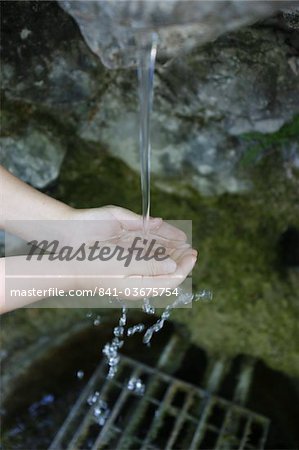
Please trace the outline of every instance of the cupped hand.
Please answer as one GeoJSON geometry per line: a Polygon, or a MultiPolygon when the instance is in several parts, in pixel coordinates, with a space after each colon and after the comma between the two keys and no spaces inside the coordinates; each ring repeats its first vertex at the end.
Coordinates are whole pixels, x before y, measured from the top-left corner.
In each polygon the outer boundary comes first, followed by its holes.
{"type": "MultiPolygon", "coordinates": [[[[70,240],[79,239],[89,243],[100,241],[100,245],[108,245],[112,250],[117,245],[124,248],[128,248],[136,236],[140,239],[146,237],[148,243],[154,240],[155,244],[152,249],[152,254],[158,245],[165,247],[168,258],[162,261],[153,258],[148,261],[144,260],[137,260],[133,257],[128,267],[124,267],[124,262],[113,258],[107,261],[97,261],[85,263],[81,266],[96,278],[89,279],[80,278],[79,283],[81,288],[100,286],[105,289],[112,288],[120,292],[120,297],[125,288],[139,290],[143,288],[168,288],[173,289],[179,286],[193,269],[197,258],[197,253],[187,242],[186,234],[181,230],[171,225],[159,218],[150,218],[146,236],[143,233],[143,221],[142,217],[129,210],[115,206],[105,206],[105,207],[86,210],[74,210],[71,219],[74,224],[80,224],[77,228],[79,234],[70,240]]],[[[134,295],[134,299],[142,297],[134,295]]]]}
{"type": "MultiPolygon", "coordinates": [[[[109,205],[100,208],[84,209],[73,209],[69,217],[72,222],[81,221],[85,221],[86,226],[83,228],[90,234],[87,236],[89,242],[97,240],[102,241],[108,241],[120,236],[127,231],[143,233],[143,217],[127,209],[117,206],[109,205]]],[[[169,241],[177,241],[184,244],[187,240],[186,234],[178,228],[171,225],[159,218],[155,218],[149,217],[148,232],[154,232],[158,236],[169,241]]],[[[70,236],[68,235],[65,240],[69,240],[70,236]]]]}

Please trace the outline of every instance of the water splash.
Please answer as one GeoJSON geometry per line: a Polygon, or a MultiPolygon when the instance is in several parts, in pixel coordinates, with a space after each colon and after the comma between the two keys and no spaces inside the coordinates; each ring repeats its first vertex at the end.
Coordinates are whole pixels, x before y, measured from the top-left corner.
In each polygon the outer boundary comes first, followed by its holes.
{"type": "MultiPolygon", "coordinates": [[[[103,352],[107,359],[109,370],[107,377],[109,379],[113,378],[117,371],[120,358],[119,355],[119,350],[124,344],[124,335],[131,336],[137,333],[142,333],[145,329],[145,325],[140,323],[128,328],[126,332],[125,328],[127,323],[127,309],[123,306],[118,325],[113,330],[114,336],[111,343],[107,343],[104,348],[103,352]]],[[[193,301],[211,301],[213,297],[212,290],[204,289],[194,294],[184,291],[180,288],[178,288],[178,294],[172,303],[167,306],[155,323],[146,330],[143,337],[143,344],[150,345],[153,335],[158,332],[163,328],[165,323],[169,318],[173,309],[182,306],[188,305],[193,301]]],[[[150,300],[145,297],[143,304],[143,311],[148,314],[155,314],[155,308],[150,305],[150,300]]]]}
{"type": "Polygon", "coordinates": [[[143,343],[149,345],[151,340],[154,333],[156,333],[162,329],[164,325],[166,320],[169,319],[172,310],[176,307],[182,305],[186,305],[192,302],[193,298],[193,294],[188,292],[184,292],[183,290],[178,288],[179,295],[175,299],[172,304],[167,305],[161,316],[152,326],[148,328],[143,338],[143,343]]]}
{"type": "Polygon", "coordinates": [[[207,289],[203,289],[194,295],[194,300],[195,302],[200,301],[205,302],[209,302],[213,300],[213,293],[212,291],[207,289]]]}

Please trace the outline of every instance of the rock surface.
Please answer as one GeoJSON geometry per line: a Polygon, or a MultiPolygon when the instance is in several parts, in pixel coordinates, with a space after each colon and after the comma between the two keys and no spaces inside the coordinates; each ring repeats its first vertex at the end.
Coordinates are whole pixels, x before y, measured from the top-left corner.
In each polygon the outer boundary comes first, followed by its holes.
{"type": "MultiPolygon", "coordinates": [[[[288,45],[285,34],[266,28],[250,28],[228,35],[183,58],[176,59],[165,65],[158,65],[157,70],[152,130],[152,166],[154,175],[167,182],[167,178],[174,178],[189,183],[203,194],[212,194],[225,192],[238,192],[248,187],[248,179],[239,173],[240,162],[249,149],[244,144],[242,137],[250,133],[272,134],[277,131],[299,113],[299,79],[296,66],[299,62],[296,50],[288,45]]],[[[95,142],[100,140],[108,146],[114,155],[121,158],[137,171],[139,167],[136,121],[136,104],[134,88],[126,89],[123,73],[114,84],[110,85],[102,96],[101,102],[93,117],[80,123],[79,130],[81,138],[95,142]]]]}
{"type": "MultiPolygon", "coordinates": [[[[250,187],[250,180],[242,167],[242,161],[250,153],[255,137],[248,139],[248,133],[273,134],[299,113],[299,44],[292,14],[292,20],[281,19],[272,24],[261,25],[225,35],[211,44],[196,48],[190,53],[165,62],[162,55],[157,63],[152,134],[153,138],[152,171],[158,182],[168,190],[173,188],[172,182],[190,185],[203,194],[244,191],[250,187]]],[[[112,154],[122,159],[139,172],[136,84],[135,74],[127,70],[108,71],[88,49],[72,19],[53,2],[31,2],[27,4],[6,5],[2,32],[4,36],[2,75],[6,106],[12,111],[20,110],[15,116],[16,128],[22,128],[31,121],[33,127],[47,126],[58,141],[65,145],[67,134],[77,135],[85,140],[104,144],[112,154]],[[58,24],[53,35],[51,24],[56,16],[58,24]],[[17,15],[17,20],[12,23],[11,19],[17,15]]],[[[38,176],[27,174],[27,179],[35,184],[38,176]]],[[[10,139],[14,138],[5,127],[4,131],[10,139]]],[[[53,165],[57,158],[53,151],[53,165]]],[[[19,136],[15,145],[20,146],[19,136]]],[[[48,176],[50,182],[53,173],[48,176]]]]}
{"type": "Polygon", "coordinates": [[[140,46],[138,41],[140,30],[155,30],[159,35],[159,51],[163,53],[164,60],[187,51],[201,44],[215,40],[221,34],[241,27],[273,14],[280,8],[290,7],[297,4],[291,1],[277,1],[241,2],[237,0],[216,1],[212,0],[207,1],[171,0],[164,2],[157,0],[143,1],[125,0],[121,2],[115,0],[96,2],[90,2],[61,0],[58,4],[76,20],[87,44],[95,54],[99,56],[104,64],[110,68],[131,67],[136,66],[136,54],[140,46]]]}
{"type": "Polygon", "coordinates": [[[1,152],[0,159],[0,163],[12,173],[28,183],[38,188],[44,188],[58,177],[65,150],[57,139],[48,132],[43,132],[29,126],[23,135],[4,137],[0,138],[1,152]]]}

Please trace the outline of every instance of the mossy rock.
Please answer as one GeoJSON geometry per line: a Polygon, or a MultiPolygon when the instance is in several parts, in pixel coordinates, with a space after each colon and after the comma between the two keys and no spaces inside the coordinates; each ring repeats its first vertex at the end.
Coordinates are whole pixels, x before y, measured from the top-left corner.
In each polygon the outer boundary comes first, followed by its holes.
{"type": "MultiPolygon", "coordinates": [[[[173,312],[173,319],[185,324],[193,341],[212,353],[230,356],[240,353],[246,353],[262,358],[271,366],[294,375],[299,375],[299,352],[296,344],[299,340],[299,331],[295,321],[298,311],[298,275],[295,270],[286,269],[280,260],[279,247],[280,236],[288,227],[299,223],[299,210],[297,200],[299,182],[298,171],[292,170],[292,177],[288,177],[283,169],[280,149],[269,140],[271,151],[264,154],[259,163],[249,168],[254,184],[252,191],[242,195],[225,194],[215,197],[203,197],[188,187],[176,194],[165,192],[157,188],[154,180],[152,188],[152,215],[161,216],[165,219],[191,219],[193,224],[193,246],[199,250],[199,261],[193,272],[193,286],[195,291],[207,287],[213,291],[215,297],[211,303],[195,303],[192,310],[187,309],[173,312]]],[[[141,204],[139,177],[121,161],[110,156],[99,146],[86,146],[79,142],[69,152],[62,169],[57,188],[52,194],[75,207],[96,207],[107,204],[116,204],[139,212],[141,204]]]]}

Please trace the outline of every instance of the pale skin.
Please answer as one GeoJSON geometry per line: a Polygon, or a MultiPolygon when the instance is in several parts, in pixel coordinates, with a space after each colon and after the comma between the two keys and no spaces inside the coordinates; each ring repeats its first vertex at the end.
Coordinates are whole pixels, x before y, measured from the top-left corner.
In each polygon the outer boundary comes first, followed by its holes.
{"type": "MultiPolygon", "coordinates": [[[[38,191],[15,177],[0,166],[1,199],[0,220],[0,228],[27,241],[59,238],[60,245],[76,245],[77,241],[76,233],[72,233],[68,230],[77,228],[77,223],[83,224],[83,229],[86,222],[86,236],[84,240],[89,243],[97,241],[111,241],[122,232],[140,235],[143,229],[142,217],[129,210],[116,206],[107,206],[89,209],[75,209],[38,191]],[[70,226],[60,226],[61,221],[70,226]],[[46,229],[41,227],[41,223],[45,224],[46,229]]],[[[123,263],[115,259],[84,263],[84,269],[90,274],[95,274],[96,278],[80,278],[83,266],[75,261],[73,263],[55,262],[55,270],[59,273],[66,273],[66,277],[56,278],[54,287],[52,279],[40,277],[34,284],[34,288],[45,290],[55,287],[63,290],[92,288],[96,285],[100,287],[122,290],[126,287],[143,288],[141,287],[161,288],[165,287],[174,289],[188,276],[195,264],[197,257],[197,252],[186,243],[186,236],[181,230],[168,224],[159,218],[151,218],[149,224],[149,235],[159,236],[169,249],[169,258],[162,261],[154,260],[133,262],[126,268],[123,263]],[[119,274],[115,278],[112,274],[119,274]]],[[[5,292],[5,264],[17,273],[24,270],[25,256],[12,256],[0,259],[0,314],[40,300],[41,296],[23,297],[14,297],[5,292]]],[[[32,259],[30,267],[31,278],[37,273],[44,274],[49,273],[49,264],[48,260],[36,261],[32,259]]],[[[18,289],[25,289],[29,288],[28,279],[18,280],[18,289]]]]}

